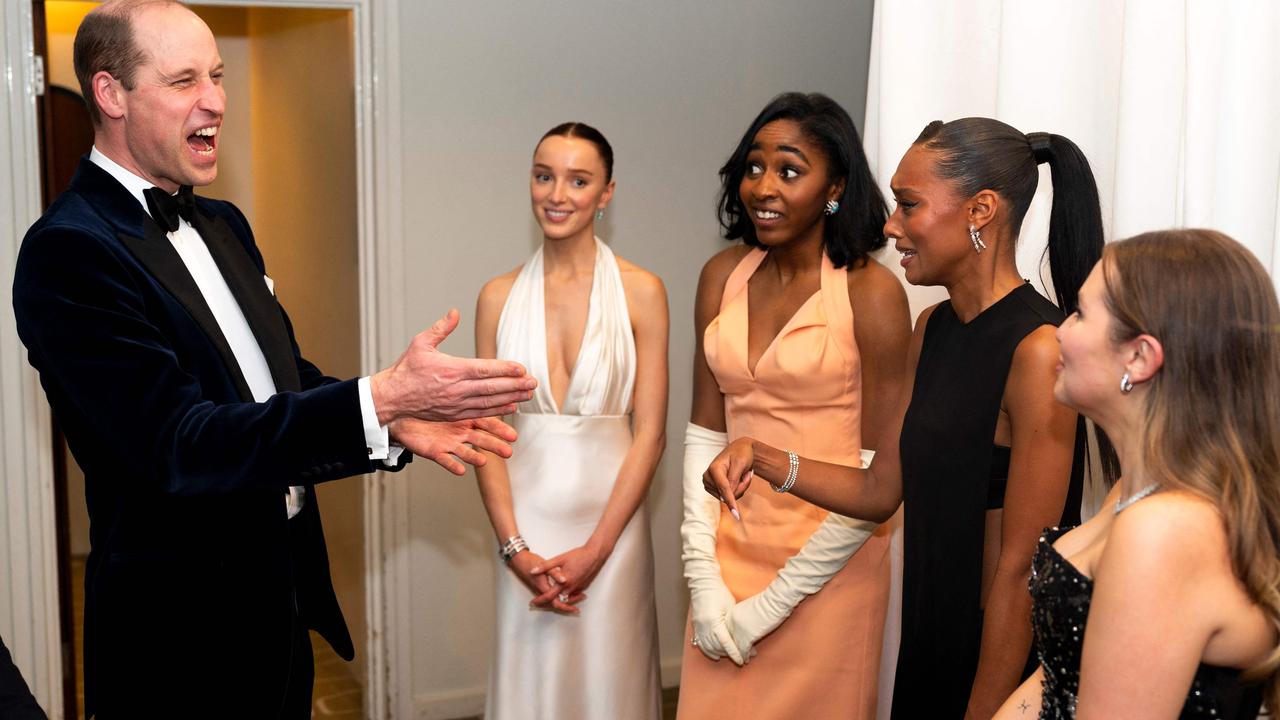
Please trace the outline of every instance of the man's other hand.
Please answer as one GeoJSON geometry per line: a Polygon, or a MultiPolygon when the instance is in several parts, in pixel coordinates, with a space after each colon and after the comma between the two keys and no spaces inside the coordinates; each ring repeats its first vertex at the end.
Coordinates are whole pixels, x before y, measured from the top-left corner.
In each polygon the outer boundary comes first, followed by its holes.
{"type": "Polygon", "coordinates": [[[463,475],[466,471],[465,463],[478,467],[485,463],[487,457],[479,450],[484,450],[504,458],[510,457],[512,453],[510,443],[516,440],[517,432],[498,418],[482,418],[443,422],[424,421],[414,418],[402,418],[392,422],[388,428],[391,439],[417,456],[432,460],[455,475],[463,475]]]}

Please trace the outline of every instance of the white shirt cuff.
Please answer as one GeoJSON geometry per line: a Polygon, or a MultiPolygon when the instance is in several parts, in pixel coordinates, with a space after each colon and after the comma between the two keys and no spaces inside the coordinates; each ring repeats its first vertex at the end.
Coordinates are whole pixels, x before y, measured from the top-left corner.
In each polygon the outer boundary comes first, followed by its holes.
{"type": "Polygon", "coordinates": [[[398,447],[392,448],[389,441],[389,433],[387,427],[378,423],[372,395],[370,377],[363,377],[358,380],[358,390],[362,420],[369,460],[389,460],[393,463],[397,460],[402,449],[398,447]]]}

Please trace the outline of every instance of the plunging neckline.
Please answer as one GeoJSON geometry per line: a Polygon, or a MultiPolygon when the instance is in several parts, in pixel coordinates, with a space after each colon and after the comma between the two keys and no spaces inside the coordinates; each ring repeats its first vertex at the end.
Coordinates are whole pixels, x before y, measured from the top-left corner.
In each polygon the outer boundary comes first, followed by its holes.
{"type": "Polygon", "coordinates": [[[751,280],[768,257],[768,251],[764,250],[744,282],[742,292],[746,294],[744,310],[746,347],[744,349],[743,360],[748,377],[754,382],[757,378],[757,372],[760,365],[773,350],[782,337],[786,335],[805,309],[817,299],[821,297],[824,287],[825,275],[823,263],[826,261],[825,252],[819,263],[819,287],[797,307],[770,341],[752,366],[750,359],[751,336],[750,325],[751,280]]]}
{"type": "MultiPolygon", "coordinates": [[[[517,275],[500,316],[497,336],[499,357],[523,362],[538,382],[533,399],[520,405],[519,412],[574,417],[589,415],[622,415],[630,412],[635,379],[635,347],[620,269],[611,250],[597,238],[595,259],[585,328],[574,327],[572,337],[559,332],[551,335],[551,341],[562,340],[565,347],[581,331],[576,356],[569,355],[573,348],[568,348],[556,369],[557,377],[564,381],[567,387],[557,382],[556,395],[552,394],[548,360],[559,348],[550,348],[548,341],[548,310],[555,312],[562,310],[576,314],[583,308],[569,295],[548,309],[544,291],[547,280],[543,260],[543,248],[538,248],[517,275]]],[[[587,279],[579,275],[574,278],[575,283],[587,279]]]]}
{"type": "Polygon", "coordinates": [[[820,297],[822,292],[821,278],[819,288],[811,295],[794,311],[781,328],[773,337],[757,359],[753,367],[750,363],[750,289],[749,280],[744,287],[747,295],[745,316],[747,329],[746,335],[747,343],[746,352],[744,356],[748,376],[754,381],[760,365],[775,347],[781,338],[785,336],[800,315],[815,299],[820,297]]]}
{"type": "Polygon", "coordinates": [[[549,354],[550,340],[548,333],[546,296],[546,281],[545,259],[542,281],[543,325],[543,366],[547,374],[548,394],[554,415],[563,415],[562,406],[571,396],[582,360],[583,349],[590,330],[595,308],[594,298],[596,294],[596,285],[599,274],[599,250],[596,248],[592,266],[592,277],[587,300],[587,313],[574,360],[570,368],[568,381],[565,387],[564,397],[560,400],[556,398],[551,386],[549,354]]]}

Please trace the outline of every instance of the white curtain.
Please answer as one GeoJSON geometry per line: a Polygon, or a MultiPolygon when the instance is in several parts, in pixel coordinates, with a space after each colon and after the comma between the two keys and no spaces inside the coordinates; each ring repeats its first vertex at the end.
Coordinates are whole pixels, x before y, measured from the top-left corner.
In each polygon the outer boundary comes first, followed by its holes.
{"type": "MultiPolygon", "coordinates": [[[[1225,232],[1250,247],[1278,279],[1280,266],[1280,3],[1273,0],[1043,0],[878,0],[874,14],[864,141],[871,167],[888,198],[890,180],[903,153],[928,122],[971,116],[993,116],[1025,132],[1049,131],[1074,140],[1088,157],[1098,182],[1107,241],[1167,227],[1211,227],[1225,232]]],[[[1041,167],[1041,187],[1024,223],[1018,255],[1023,274],[1045,290],[1049,270],[1041,265],[1047,232],[1051,192],[1047,167],[1041,167]]],[[[892,617],[886,639],[884,694],[890,688],[897,647],[897,623],[892,617]]],[[[914,314],[946,296],[942,289],[907,287],[914,314]]],[[[890,247],[882,260],[897,271],[898,256],[890,247]]],[[[887,718],[888,697],[881,697],[881,717],[887,718]]]]}
{"type": "MultiPolygon", "coordinates": [[[[880,0],[875,9],[864,139],[871,165],[885,192],[898,161],[927,121],[972,116],[996,117],[1025,132],[1044,131],[1065,135],[1077,143],[1089,158],[1099,185],[1108,240],[1166,227],[1210,227],[1224,231],[1250,247],[1273,273],[1280,267],[1280,4],[1271,0],[1102,0],[1047,2],[1016,0],[880,0]]],[[[1048,170],[1042,167],[1041,190],[1025,222],[1018,259],[1025,275],[1037,281],[1048,221],[1048,170]]],[[[910,292],[915,313],[943,294],[911,288],[910,292]]]]}

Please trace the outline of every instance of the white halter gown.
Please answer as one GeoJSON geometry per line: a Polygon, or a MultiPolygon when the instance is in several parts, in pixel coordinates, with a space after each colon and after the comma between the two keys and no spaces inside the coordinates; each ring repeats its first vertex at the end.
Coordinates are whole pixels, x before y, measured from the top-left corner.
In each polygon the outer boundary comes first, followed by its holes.
{"type": "MultiPolygon", "coordinates": [[[[503,309],[497,332],[497,357],[522,362],[539,383],[533,399],[520,405],[512,421],[520,436],[507,463],[517,527],[533,551],[547,558],[584,544],[598,523],[632,439],[630,412],[636,372],[635,345],[619,269],[612,251],[599,238],[585,331],[563,408],[557,408],[547,378],[543,249],[536,251],[519,273],[503,309]]],[[[486,720],[574,719],[651,720],[661,717],[653,562],[647,508],[641,505],[619,538],[611,555],[588,589],[577,617],[528,608],[532,593],[505,566],[498,562],[496,648],[490,675],[486,720]]]]}

